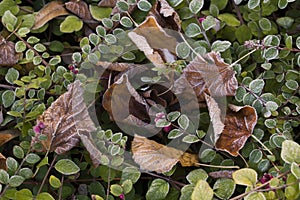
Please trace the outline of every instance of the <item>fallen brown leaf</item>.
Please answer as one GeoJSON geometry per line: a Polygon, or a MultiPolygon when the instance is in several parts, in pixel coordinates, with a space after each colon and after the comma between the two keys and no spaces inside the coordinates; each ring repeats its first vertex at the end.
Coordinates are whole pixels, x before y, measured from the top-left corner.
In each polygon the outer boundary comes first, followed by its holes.
{"type": "Polygon", "coordinates": [[[141,169],[149,171],[154,171],[158,173],[162,173],[170,171],[174,165],[178,162],[180,162],[182,166],[186,167],[187,166],[198,166],[197,162],[199,162],[197,154],[186,153],[180,150],[160,144],[154,141],[141,136],[135,135],[133,140],[131,150],[132,148],[133,158],[136,163],[139,164],[141,169]]]}
{"type": "Polygon", "coordinates": [[[250,137],[257,122],[257,115],[256,111],[253,107],[249,106],[242,106],[244,107],[232,105],[230,103],[229,108],[231,108],[227,111],[224,124],[225,124],[224,130],[217,141],[215,145],[217,149],[225,151],[234,156],[239,156],[239,151],[245,144],[248,137],[250,137]]]}
{"type": "Polygon", "coordinates": [[[19,56],[16,52],[15,49],[15,45],[13,42],[9,41],[6,41],[0,34],[0,66],[4,66],[9,67],[14,65],[18,62],[19,56]]]}
{"type": "Polygon", "coordinates": [[[92,18],[92,17],[87,4],[85,3],[87,2],[75,0],[71,0],[71,1],[65,3],[66,9],[78,16],[82,19],[85,20],[91,20],[92,18]]]}
{"type": "Polygon", "coordinates": [[[112,8],[116,6],[117,0],[101,0],[98,4],[98,6],[103,7],[108,7],[112,8]]]}
{"type": "Polygon", "coordinates": [[[217,171],[211,172],[210,171],[209,176],[215,179],[224,178],[228,178],[232,179],[232,173],[236,170],[220,170],[222,171],[217,171]]]}
{"type": "Polygon", "coordinates": [[[16,129],[9,129],[11,130],[6,130],[0,131],[0,146],[1,146],[7,142],[20,135],[20,131],[16,129]]]}
{"type": "Polygon", "coordinates": [[[198,55],[194,58],[184,70],[184,74],[186,78],[189,83],[194,89],[199,100],[203,102],[205,98],[204,95],[204,91],[214,97],[225,96],[231,96],[235,95],[235,92],[238,86],[237,80],[235,76],[235,71],[227,64],[223,60],[217,52],[211,52],[203,56],[198,55]]]}
{"type": "Polygon", "coordinates": [[[52,1],[47,4],[39,11],[35,17],[35,22],[33,27],[31,28],[34,30],[39,28],[46,24],[49,21],[59,16],[67,15],[69,14],[67,10],[64,8],[64,4],[62,2],[58,1],[52,1]]]}
{"type": "Polygon", "coordinates": [[[32,138],[32,143],[40,142],[43,146],[42,152],[50,151],[50,152],[54,151],[59,154],[62,154],[68,151],[79,143],[80,139],[80,133],[85,132],[91,132],[96,130],[96,128],[88,113],[87,108],[84,102],[83,95],[83,90],[82,85],[78,80],[68,86],[68,91],[62,95],[41,115],[37,119],[37,126],[37,130],[36,136],[32,138]],[[47,135],[47,140],[38,141],[41,134],[47,135]]]}
{"type": "Polygon", "coordinates": [[[0,153],[0,169],[2,169],[6,171],[7,170],[6,161],[6,157],[2,155],[4,154],[0,153]]]}

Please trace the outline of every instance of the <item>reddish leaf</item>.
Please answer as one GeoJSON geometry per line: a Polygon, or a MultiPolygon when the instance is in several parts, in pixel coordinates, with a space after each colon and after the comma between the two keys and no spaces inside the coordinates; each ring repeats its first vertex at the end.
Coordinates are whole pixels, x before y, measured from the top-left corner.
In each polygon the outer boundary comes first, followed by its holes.
{"type": "Polygon", "coordinates": [[[19,57],[15,50],[15,44],[12,42],[10,41],[6,41],[0,34],[0,66],[7,66],[7,67],[15,65],[18,61],[19,57]]]}
{"type": "Polygon", "coordinates": [[[31,28],[34,30],[39,28],[46,24],[49,21],[59,16],[67,15],[69,14],[67,10],[64,8],[64,4],[62,2],[58,1],[51,1],[51,2],[45,5],[38,13],[35,17],[35,23],[33,27],[31,28]]]}
{"type": "Polygon", "coordinates": [[[204,91],[212,96],[233,96],[238,86],[238,83],[235,77],[235,71],[227,64],[223,60],[218,53],[212,52],[202,57],[199,55],[184,69],[184,73],[186,78],[189,83],[194,89],[199,100],[202,101],[204,100],[204,91]]]}
{"type": "Polygon", "coordinates": [[[218,150],[222,150],[227,152],[234,156],[238,156],[240,150],[245,144],[248,137],[250,137],[257,122],[257,115],[256,111],[253,107],[249,106],[244,106],[242,107],[233,105],[229,105],[230,110],[226,113],[225,122],[224,121],[225,127],[221,135],[217,141],[215,145],[218,150]]]}
{"type": "Polygon", "coordinates": [[[83,1],[73,0],[70,1],[65,3],[66,8],[73,13],[81,18],[85,20],[91,20],[92,18],[92,17],[87,4],[83,1]]]}
{"type": "Polygon", "coordinates": [[[32,143],[39,141],[39,137],[42,133],[47,136],[47,140],[40,141],[44,148],[40,151],[54,151],[59,154],[62,154],[68,151],[79,143],[80,139],[79,134],[85,132],[91,132],[96,130],[96,128],[88,113],[87,108],[84,102],[83,95],[83,89],[79,81],[76,81],[68,86],[68,91],[62,95],[41,115],[37,119],[37,126],[35,127],[36,135],[33,139],[32,143]]]}
{"type": "Polygon", "coordinates": [[[170,6],[166,0],[157,0],[153,8],[150,13],[152,15],[156,18],[157,21],[162,27],[178,31],[182,30],[181,29],[181,21],[179,16],[177,12],[170,6]]]}
{"type": "Polygon", "coordinates": [[[141,169],[149,171],[154,171],[158,173],[162,173],[170,171],[174,165],[178,162],[180,162],[182,166],[198,166],[198,157],[196,154],[186,153],[180,150],[160,144],[154,141],[141,136],[135,135],[134,139],[132,142],[132,147],[133,158],[136,163],[139,164],[141,169]]]}

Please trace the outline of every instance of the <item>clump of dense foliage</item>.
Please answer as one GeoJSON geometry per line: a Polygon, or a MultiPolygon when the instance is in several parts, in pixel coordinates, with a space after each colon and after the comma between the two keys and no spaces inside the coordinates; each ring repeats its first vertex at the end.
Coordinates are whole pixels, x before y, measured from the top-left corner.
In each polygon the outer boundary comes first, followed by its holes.
{"type": "Polygon", "coordinates": [[[300,109],[300,2],[295,0],[136,0],[50,1],[2,0],[0,4],[0,149],[0,199],[87,199],[145,199],[149,200],[176,199],[184,200],[237,199],[257,200],[274,199],[297,200],[300,196],[300,150],[299,139],[300,109]]]}

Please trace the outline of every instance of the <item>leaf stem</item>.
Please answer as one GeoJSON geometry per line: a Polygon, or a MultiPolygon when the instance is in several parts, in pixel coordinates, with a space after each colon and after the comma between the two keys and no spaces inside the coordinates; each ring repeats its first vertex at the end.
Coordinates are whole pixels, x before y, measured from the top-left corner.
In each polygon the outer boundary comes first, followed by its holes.
{"type": "Polygon", "coordinates": [[[257,49],[253,49],[253,50],[249,52],[234,62],[227,67],[232,67],[238,63],[242,60],[256,51],[257,51],[257,49]]]}
{"type": "Polygon", "coordinates": [[[269,152],[270,155],[274,155],[273,154],[270,149],[263,144],[257,137],[252,134],[251,137],[256,140],[260,145],[261,143],[261,146],[265,148],[265,150],[269,152]]]}
{"type": "Polygon", "coordinates": [[[226,166],[216,165],[212,165],[200,163],[194,163],[197,165],[207,167],[217,168],[226,169],[240,169],[240,167],[238,166],[226,166]]]}

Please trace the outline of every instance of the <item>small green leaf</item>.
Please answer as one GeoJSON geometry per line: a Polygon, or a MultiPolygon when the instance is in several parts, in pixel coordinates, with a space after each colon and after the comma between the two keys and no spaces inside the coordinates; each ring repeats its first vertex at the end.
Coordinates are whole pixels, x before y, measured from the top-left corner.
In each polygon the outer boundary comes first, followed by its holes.
{"type": "Polygon", "coordinates": [[[15,94],[14,92],[10,90],[7,90],[3,92],[2,95],[2,103],[5,108],[9,107],[10,106],[14,103],[15,99],[15,94]]]}
{"type": "Polygon", "coordinates": [[[106,30],[102,25],[101,27],[100,25],[96,27],[96,32],[99,36],[104,37],[106,34],[106,30]]]}
{"type": "Polygon", "coordinates": [[[31,44],[35,44],[39,42],[40,40],[40,39],[34,36],[30,36],[27,40],[28,43],[31,44]]]}
{"type": "Polygon", "coordinates": [[[168,113],[167,117],[168,121],[172,122],[176,121],[181,114],[180,112],[176,111],[168,113]]]}
{"type": "Polygon", "coordinates": [[[169,2],[172,7],[176,7],[184,1],[182,0],[170,0],[169,2]]]}
{"type": "Polygon", "coordinates": [[[32,60],[34,57],[34,51],[32,49],[28,49],[25,54],[27,60],[32,60]]]}
{"type": "Polygon", "coordinates": [[[197,169],[195,170],[194,170],[190,172],[189,173],[186,177],[186,179],[190,182],[188,183],[196,185],[199,180],[203,180],[206,181],[208,177],[208,175],[205,170],[201,169],[197,169]]]}
{"type": "Polygon", "coordinates": [[[200,160],[205,163],[209,163],[210,162],[215,158],[216,154],[216,152],[212,149],[206,149],[202,151],[200,156],[200,160]]]}
{"type": "Polygon", "coordinates": [[[189,120],[187,116],[183,114],[179,117],[178,122],[178,124],[180,127],[181,128],[184,130],[188,130],[187,129],[189,125],[189,120]]]}
{"type": "Polygon", "coordinates": [[[123,189],[120,185],[116,184],[114,184],[110,186],[110,193],[114,194],[113,195],[118,197],[119,196],[123,193],[123,189]]]}
{"type": "Polygon", "coordinates": [[[300,179],[300,168],[298,164],[294,162],[291,164],[291,171],[294,176],[298,179],[300,179]]]}
{"type": "Polygon", "coordinates": [[[249,194],[245,197],[245,200],[266,200],[266,198],[262,192],[253,192],[249,194]]]}
{"type": "Polygon", "coordinates": [[[227,41],[223,41],[217,40],[214,42],[213,41],[212,48],[211,46],[212,51],[219,52],[223,52],[228,49],[231,45],[231,42],[227,41]]]}
{"type": "Polygon", "coordinates": [[[54,56],[54,57],[50,59],[49,64],[52,66],[54,66],[60,63],[61,61],[61,57],[58,55],[54,56]]]}
{"type": "Polygon", "coordinates": [[[152,7],[152,6],[148,1],[144,0],[140,0],[137,5],[139,9],[145,12],[148,12],[152,7]]]}
{"type": "Polygon", "coordinates": [[[17,187],[21,185],[24,181],[25,180],[22,176],[16,175],[14,175],[9,179],[8,184],[12,187],[17,187]]]}
{"type": "Polygon", "coordinates": [[[121,12],[125,12],[128,11],[129,7],[128,3],[123,0],[121,0],[117,2],[116,5],[121,12]]]}
{"type": "Polygon", "coordinates": [[[83,28],[83,23],[81,19],[80,19],[76,16],[70,15],[72,16],[67,16],[64,20],[60,25],[60,31],[64,33],[72,33],[72,32],[81,30],[82,26],[83,28]]]}
{"type": "Polygon", "coordinates": [[[121,183],[122,183],[127,180],[131,180],[133,184],[137,182],[141,175],[141,173],[137,168],[131,167],[127,167],[123,169],[121,179],[121,183]]]}
{"type": "Polygon", "coordinates": [[[212,28],[216,26],[216,22],[215,18],[211,16],[207,16],[202,22],[202,26],[205,31],[207,31],[212,28]]]}
{"type": "Polygon", "coordinates": [[[113,44],[117,42],[117,38],[113,35],[111,34],[107,34],[105,37],[105,41],[110,44],[113,44]]]}
{"type": "Polygon", "coordinates": [[[21,190],[16,192],[15,194],[15,198],[19,200],[31,200],[33,199],[33,195],[31,191],[28,189],[21,189],[21,190]]]}
{"type": "Polygon", "coordinates": [[[37,154],[33,153],[29,153],[26,157],[25,159],[27,163],[32,164],[34,164],[38,162],[39,160],[40,162],[40,158],[37,154]]]}
{"type": "Polygon", "coordinates": [[[81,62],[81,58],[82,58],[80,53],[78,52],[76,52],[72,54],[72,58],[74,62],[79,63],[81,62]]]}
{"type": "Polygon", "coordinates": [[[24,153],[23,149],[19,146],[15,145],[13,148],[13,152],[14,156],[20,159],[22,159],[24,157],[24,153]]]}
{"type": "Polygon", "coordinates": [[[103,18],[102,20],[102,24],[105,25],[103,26],[109,29],[113,27],[113,21],[109,18],[103,18]]]}
{"type": "Polygon", "coordinates": [[[279,52],[277,48],[276,47],[273,47],[265,49],[264,53],[264,57],[266,60],[270,60],[274,59],[278,56],[279,52]]]}
{"type": "Polygon", "coordinates": [[[20,170],[18,174],[19,175],[25,178],[25,179],[29,179],[33,177],[33,173],[31,169],[27,168],[24,168],[20,169],[20,170]]]}
{"type": "Polygon", "coordinates": [[[195,37],[201,34],[201,30],[199,26],[198,25],[194,23],[190,23],[187,27],[185,33],[188,37],[195,37]]]}
{"type": "Polygon", "coordinates": [[[16,15],[19,11],[19,6],[16,4],[19,2],[12,0],[2,0],[0,3],[0,16],[3,16],[6,11],[10,10],[12,14],[16,15]]]}
{"type": "Polygon", "coordinates": [[[271,23],[269,19],[265,18],[261,18],[259,21],[259,25],[262,30],[265,31],[270,31],[271,29],[271,23]]]}
{"type": "Polygon", "coordinates": [[[213,198],[213,194],[214,194],[213,190],[206,181],[202,180],[199,180],[195,186],[192,193],[191,198],[191,200],[212,200],[213,198]]]}
{"type": "Polygon", "coordinates": [[[171,125],[171,122],[170,122],[165,119],[158,119],[155,123],[156,127],[166,127],[171,125]]]}
{"type": "Polygon", "coordinates": [[[300,163],[300,146],[299,144],[295,142],[290,140],[287,140],[282,143],[281,159],[282,158],[286,163],[290,164],[294,162],[296,163],[300,163]]]}
{"type": "Polygon", "coordinates": [[[228,13],[224,13],[222,14],[221,14],[218,16],[218,20],[219,19],[224,22],[229,26],[239,26],[240,24],[240,22],[235,15],[228,13]]]}
{"type": "Polygon", "coordinates": [[[16,24],[17,22],[17,17],[16,17],[12,14],[10,10],[6,10],[8,11],[5,11],[3,17],[2,16],[2,21],[3,25],[7,28],[8,31],[13,32],[16,24]]]}
{"type": "Polygon", "coordinates": [[[49,182],[52,187],[57,189],[58,188],[61,186],[61,182],[58,178],[53,175],[51,175],[49,179],[49,182]]]}
{"type": "Polygon", "coordinates": [[[154,180],[153,180],[146,194],[146,199],[149,200],[164,200],[167,195],[169,191],[169,183],[164,180],[160,179],[156,179],[154,180]]]}
{"type": "Polygon", "coordinates": [[[5,170],[1,169],[0,169],[0,183],[3,184],[7,184],[9,179],[9,175],[5,170]]]}
{"type": "Polygon", "coordinates": [[[26,49],[26,45],[23,41],[19,41],[15,44],[15,48],[16,52],[20,53],[21,52],[25,51],[26,49]]]}
{"type": "Polygon", "coordinates": [[[5,79],[8,83],[13,84],[14,84],[14,81],[18,80],[19,76],[19,74],[18,70],[17,70],[13,68],[9,68],[9,70],[7,72],[5,76],[5,79]]]}
{"type": "Polygon", "coordinates": [[[249,9],[253,9],[257,7],[258,5],[259,7],[260,1],[261,0],[249,0],[248,3],[248,7],[249,9]]]}
{"type": "Polygon", "coordinates": [[[242,44],[246,41],[251,39],[252,37],[251,30],[248,26],[244,24],[244,25],[239,26],[236,30],[235,33],[235,35],[240,44],[242,44]]]}
{"type": "Polygon", "coordinates": [[[93,33],[92,32],[89,36],[89,40],[94,46],[98,45],[101,39],[100,38],[97,34],[93,33]]]}
{"type": "Polygon", "coordinates": [[[183,137],[182,141],[186,143],[190,143],[188,144],[199,142],[197,141],[201,141],[200,140],[197,136],[189,134],[187,134],[187,135],[183,137]]]}
{"type": "Polygon", "coordinates": [[[298,82],[294,80],[287,80],[285,83],[285,84],[289,89],[293,90],[297,90],[299,86],[298,82]]]}
{"type": "Polygon", "coordinates": [[[288,4],[288,0],[279,0],[278,3],[278,7],[281,9],[287,8],[286,7],[288,4]]]}
{"type": "Polygon", "coordinates": [[[120,24],[125,27],[128,28],[132,27],[133,23],[129,17],[125,16],[123,16],[120,21],[120,24]]]}
{"type": "Polygon", "coordinates": [[[26,37],[26,33],[27,35],[30,31],[30,29],[26,27],[21,27],[17,32],[17,34],[21,37],[26,37]]]}
{"type": "Polygon", "coordinates": [[[259,94],[261,93],[264,87],[265,83],[263,79],[256,79],[252,81],[251,81],[249,85],[249,89],[254,93],[259,94]]]}
{"type": "Polygon", "coordinates": [[[184,42],[180,43],[178,43],[176,47],[176,52],[177,56],[183,59],[185,59],[189,56],[190,52],[190,48],[189,45],[188,45],[184,42]]]}
{"type": "Polygon", "coordinates": [[[254,163],[258,163],[262,158],[263,155],[261,151],[257,149],[255,149],[250,153],[249,157],[249,161],[254,163]]]}
{"type": "Polygon", "coordinates": [[[197,14],[202,8],[204,4],[204,0],[192,0],[189,5],[189,8],[192,13],[197,14]]]}
{"type": "Polygon", "coordinates": [[[184,134],[183,133],[181,130],[177,129],[175,129],[171,130],[168,134],[168,139],[174,139],[179,137],[184,134]]]}
{"type": "Polygon", "coordinates": [[[236,186],[233,180],[232,179],[222,178],[216,181],[213,187],[214,192],[217,197],[221,199],[229,199],[233,194],[235,190],[235,186],[236,186]]]}
{"type": "Polygon", "coordinates": [[[51,194],[50,196],[50,194],[46,192],[41,192],[43,193],[38,194],[35,199],[36,200],[55,200],[52,196],[51,194]]]}
{"type": "Polygon", "coordinates": [[[257,178],[257,172],[255,170],[248,168],[242,168],[244,169],[240,169],[234,172],[233,171],[232,177],[236,184],[241,185],[250,186],[254,186],[256,184],[257,178]]]}
{"type": "Polygon", "coordinates": [[[260,170],[258,171],[265,172],[269,169],[270,165],[270,161],[267,159],[262,159],[258,164],[257,168],[260,170]]]}
{"type": "Polygon", "coordinates": [[[55,169],[59,172],[65,175],[71,175],[76,173],[80,171],[80,169],[72,160],[68,159],[62,159],[58,161],[55,165],[55,169]]]}
{"type": "Polygon", "coordinates": [[[51,51],[56,52],[63,52],[64,48],[64,44],[62,42],[55,40],[53,41],[51,41],[49,48],[51,51]]]}

